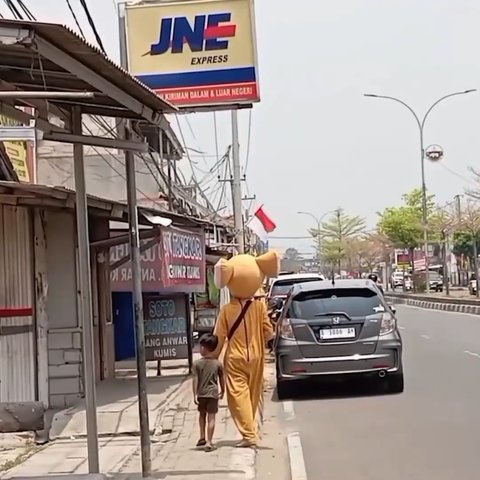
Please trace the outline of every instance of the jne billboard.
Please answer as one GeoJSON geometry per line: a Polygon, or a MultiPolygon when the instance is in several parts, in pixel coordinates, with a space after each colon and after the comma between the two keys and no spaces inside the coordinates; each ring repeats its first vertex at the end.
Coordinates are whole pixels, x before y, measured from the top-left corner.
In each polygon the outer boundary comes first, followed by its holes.
{"type": "Polygon", "coordinates": [[[128,70],[149,87],[174,105],[191,109],[246,104],[260,101],[258,79],[253,0],[179,0],[154,3],[126,4],[125,9],[125,23],[128,70]]]}

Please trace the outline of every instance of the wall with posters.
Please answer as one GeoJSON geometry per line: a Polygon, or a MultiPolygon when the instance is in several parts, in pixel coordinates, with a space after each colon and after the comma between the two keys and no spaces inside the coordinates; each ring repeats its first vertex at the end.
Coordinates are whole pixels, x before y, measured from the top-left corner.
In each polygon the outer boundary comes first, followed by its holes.
{"type": "Polygon", "coordinates": [[[136,77],[167,100],[180,107],[199,108],[197,107],[243,104],[249,104],[260,101],[258,74],[253,0],[176,0],[170,1],[139,3],[126,5],[123,18],[128,69],[136,77]]]}

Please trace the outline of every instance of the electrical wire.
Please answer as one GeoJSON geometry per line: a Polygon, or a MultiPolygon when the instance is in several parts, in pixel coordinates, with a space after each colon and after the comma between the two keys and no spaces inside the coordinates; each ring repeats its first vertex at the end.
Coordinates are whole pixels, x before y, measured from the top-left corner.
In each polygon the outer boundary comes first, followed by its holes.
{"type": "Polygon", "coordinates": [[[105,55],[106,55],[106,51],[104,47],[103,43],[97,29],[94,21],[90,13],[89,9],[87,5],[86,0],[79,0],[81,5],[82,6],[90,26],[95,36],[97,42],[100,48],[105,55]]]}
{"type": "Polygon", "coordinates": [[[75,22],[79,32],[83,38],[84,39],[86,39],[86,37],[80,24],[73,8],[71,4],[70,0],[66,0],[67,5],[75,22]]]}
{"type": "Polygon", "coordinates": [[[19,12],[16,7],[11,0],[4,0],[4,2],[9,9],[13,15],[15,19],[19,20],[23,20],[23,18],[21,14],[19,12]]]}
{"type": "Polygon", "coordinates": [[[22,0],[17,0],[17,2],[20,7],[27,16],[27,19],[31,21],[35,21],[36,20],[34,16],[22,0]]]}

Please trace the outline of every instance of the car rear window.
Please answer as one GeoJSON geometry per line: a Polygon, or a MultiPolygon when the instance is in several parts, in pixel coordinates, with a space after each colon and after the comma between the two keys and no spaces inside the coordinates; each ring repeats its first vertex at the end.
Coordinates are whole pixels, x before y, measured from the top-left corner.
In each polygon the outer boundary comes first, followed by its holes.
{"type": "Polygon", "coordinates": [[[363,317],[374,314],[378,312],[377,308],[384,306],[378,295],[373,291],[369,289],[356,288],[352,289],[346,288],[338,289],[319,290],[311,292],[304,292],[300,293],[293,299],[289,314],[290,318],[299,318],[309,320],[319,318],[319,315],[331,313],[344,313],[350,317],[363,317]]]}
{"type": "Polygon", "coordinates": [[[300,283],[315,281],[320,281],[320,278],[313,278],[299,278],[284,280],[277,280],[273,285],[271,293],[271,296],[287,295],[293,285],[300,283]]]}

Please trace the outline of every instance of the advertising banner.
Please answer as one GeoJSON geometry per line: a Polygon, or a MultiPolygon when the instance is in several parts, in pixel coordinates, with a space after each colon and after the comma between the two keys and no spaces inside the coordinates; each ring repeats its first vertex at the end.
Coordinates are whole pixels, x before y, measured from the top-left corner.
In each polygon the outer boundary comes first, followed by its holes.
{"type": "MultiPolygon", "coordinates": [[[[16,173],[20,182],[31,183],[35,183],[34,175],[32,175],[33,169],[33,154],[34,154],[31,142],[23,141],[5,141],[3,142],[5,150],[16,173]]],[[[22,126],[22,124],[4,115],[0,115],[0,125],[5,126],[22,126]]]]}
{"type": "Polygon", "coordinates": [[[188,298],[186,295],[178,295],[164,296],[152,293],[144,293],[143,299],[146,357],[146,361],[159,360],[184,359],[189,358],[189,354],[190,344],[189,340],[190,336],[189,331],[190,313],[187,308],[188,298]]]}
{"type": "Polygon", "coordinates": [[[163,2],[125,5],[125,23],[127,58],[130,73],[174,105],[191,109],[253,103],[260,100],[258,79],[253,0],[179,0],[163,2]]]}
{"type": "MultiPolygon", "coordinates": [[[[192,293],[205,291],[206,278],[205,241],[203,230],[190,230],[173,227],[163,227],[159,239],[144,239],[140,241],[141,257],[142,288],[143,292],[160,292],[164,291],[192,293]]],[[[132,291],[132,281],[131,262],[129,261],[111,270],[111,291],[132,291]]],[[[129,245],[125,243],[110,248],[110,265],[114,265],[129,254],[129,245]]]]}

